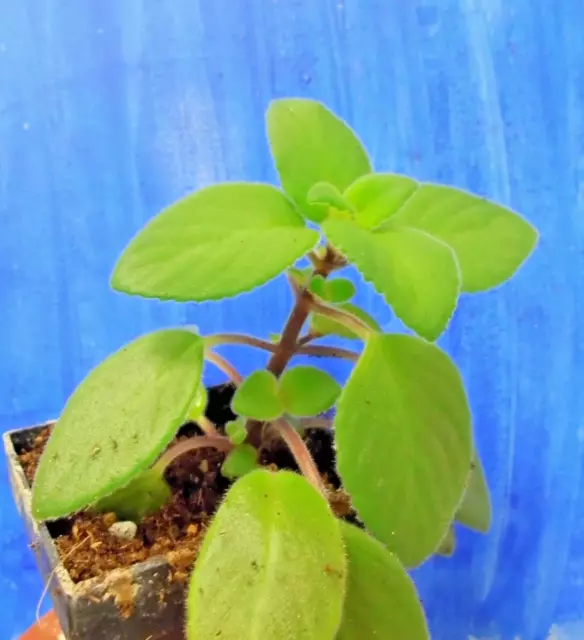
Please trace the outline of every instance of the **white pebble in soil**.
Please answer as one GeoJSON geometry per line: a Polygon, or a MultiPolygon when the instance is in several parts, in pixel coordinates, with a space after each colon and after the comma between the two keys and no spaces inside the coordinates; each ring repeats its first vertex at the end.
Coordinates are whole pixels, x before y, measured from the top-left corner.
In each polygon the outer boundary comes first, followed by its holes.
{"type": "Polygon", "coordinates": [[[135,522],[129,521],[121,521],[113,524],[108,530],[110,534],[122,540],[131,540],[135,538],[137,534],[137,526],[135,522]]]}

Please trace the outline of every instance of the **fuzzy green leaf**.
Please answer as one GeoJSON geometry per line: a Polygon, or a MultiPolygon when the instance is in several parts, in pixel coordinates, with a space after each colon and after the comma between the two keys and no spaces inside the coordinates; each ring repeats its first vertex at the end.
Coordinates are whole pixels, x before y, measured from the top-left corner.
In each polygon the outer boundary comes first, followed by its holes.
{"type": "Polygon", "coordinates": [[[404,324],[426,339],[433,341],[443,332],[456,307],[460,286],[460,276],[455,254],[449,246],[425,233],[414,229],[397,228],[381,232],[362,229],[355,222],[330,218],[321,225],[327,237],[357,268],[384,298],[404,324]]]}
{"type": "Polygon", "coordinates": [[[65,516],[86,506],[125,486],[140,472],[150,466],[169,443],[184,420],[198,390],[203,364],[203,341],[198,335],[186,330],[173,329],[155,332],[139,338],[112,355],[95,368],[73,393],[53,430],[40,462],[33,488],[33,512],[37,519],[51,519],[65,516]]]}
{"type": "Polygon", "coordinates": [[[266,370],[258,370],[249,375],[237,389],[232,400],[232,410],[238,415],[259,420],[271,420],[280,417],[285,410],[278,394],[278,381],[272,373],[266,370]]]}
{"type": "Polygon", "coordinates": [[[193,572],[189,588],[187,633],[189,640],[206,640],[219,637],[223,640],[307,640],[333,639],[340,624],[346,581],[346,564],[339,524],[332,514],[324,498],[301,476],[290,472],[271,473],[263,470],[257,470],[245,476],[233,485],[209,527],[193,572]]]}
{"type": "Polygon", "coordinates": [[[320,103],[313,100],[294,98],[276,100],[271,103],[266,115],[267,129],[271,149],[283,188],[309,220],[320,222],[326,217],[329,207],[325,204],[309,204],[308,199],[309,190],[316,184],[324,181],[342,192],[359,177],[370,172],[371,167],[367,154],[358,138],[349,126],[320,103]]]}
{"type": "Polygon", "coordinates": [[[181,301],[196,301],[215,300],[236,295],[264,284],[284,271],[318,243],[317,231],[308,229],[291,202],[281,191],[270,185],[245,183],[226,183],[205,188],[173,204],[157,216],[133,239],[117,263],[112,278],[113,288],[130,294],[181,301]]]}
{"type": "Polygon", "coordinates": [[[355,286],[351,280],[344,278],[335,278],[330,280],[326,281],[326,287],[325,294],[326,300],[332,303],[340,303],[348,301],[355,295],[356,291],[355,286]]]}
{"type": "Polygon", "coordinates": [[[460,374],[449,357],[436,346],[412,336],[372,334],[369,338],[363,353],[337,403],[337,415],[334,423],[338,471],[356,509],[369,531],[396,553],[407,566],[416,566],[429,557],[438,547],[453,520],[464,491],[472,456],[471,415],[460,374]]]}
{"type": "Polygon", "coordinates": [[[279,394],[286,412],[294,416],[314,416],[327,410],[333,406],[341,391],[340,385],[327,373],[315,367],[304,365],[300,365],[285,370],[280,380],[279,389],[279,394]]]}
{"type": "Polygon", "coordinates": [[[466,292],[484,291],[498,285],[512,277],[534,249],[538,236],[536,230],[524,219],[513,211],[492,202],[455,188],[440,185],[422,184],[399,211],[387,224],[405,226],[423,231],[445,242],[455,251],[462,274],[462,290],[466,292]]]}
{"type": "Polygon", "coordinates": [[[309,290],[315,295],[324,299],[326,295],[326,282],[322,275],[316,274],[311,280],[309,284],[309,290]]]}
{"type": "Polygon", "coordinates": [[[225,431],[230,440],[233,444],[238,445],[243,443],[247,436],[247,431],[245,421],[242,417],[235,420],[228,422],[225,427],[225,431]]]}
{"type": "Polygon", "coordinates": [[[356,214],[355,219],[362,228],[373,229],[395,214],[405,203],[418,188],[419,183],[408,177],[392,174],[377,173],[364,176],[356,181],[345,191],[344,196],[352,204],[356,214]]]}
{"type": "MultiPolygon", "coordinates": [[[[323,335],[335,335],[352,340],[360,340],[360,337],[343,324],[334,320],[329,317],[317,314],[312,314],[310,320],[310,331],[315,334],[323,335]]],[[[351,303],[342,303],[335,306],[354,315],[361,320],[375,331],[380,333],[381,329],[375,319],[362,309],[351,303]]]]}
{"type": "Polygon", "coordinates": [[[105,513],[114,512],[122,520],[129,520],[138,524],[145,517],[155,513],[161,509],[163,505],[170,501],[172,494],[170,488],[157,469],[148,469],[131,480],[129,484],[99,501],[93,506],[93,510],[105,513]]]}
{"type": "Polygon", "coordinates": [[[337,188],[330,184],[325,182],[319,182],[311,187],[307,196],[307,203],[310,205],[324,205],[338,209],[352,211],[353,209],[351,203],[346,200],[337,188]]]}
{"type": "Polygon", "coordinates": [[[312,267],[302,268],[291,267],[288,269],[288,273],[302,289],[307,285],[313,270],[312,267]]]}
{"type": "Polygon", "coordinates": [[[246,444],[239,444],[227,455],[222,465],[221,470],[222,475],[229,479],[235,479],[243,476],[258,468],[258,452],[253,446],[246,444]]]}
{"type": "Polygon", "coordinates": [[[472,469],[469,475],[468,483],[464,497],[457,514],[456,520],[467,527],[482,533],[487,533],[491,526],[492,514],[492,510],[489,489],[487,484],[483,467],[480,458],[476,454],[473,464],[472,469]]]}
{"type": "Polygon", "coordinates": [[[385,549],[383,545],[363,531],[352,525],[342,522],[341,529],[348,558],[348,571],[347,592],[341,626],[336,637],[337,640],[430,640],[424,613],[412,581],[396,557],[385,549]]]}

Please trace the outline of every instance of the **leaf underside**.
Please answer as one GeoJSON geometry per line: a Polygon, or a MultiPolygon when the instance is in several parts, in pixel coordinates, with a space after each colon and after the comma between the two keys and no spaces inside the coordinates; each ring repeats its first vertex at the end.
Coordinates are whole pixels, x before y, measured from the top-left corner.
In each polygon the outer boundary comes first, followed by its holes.
{"type": "Polygon", "coordinates": [[[89,505],[128,484],[135,475],[149,467],[168,444],[185,418],[199,388],[203,363],[203,341],[198,335],[186,330],[170,329],[142,336],[109,357],[94,369],[72,394],[52,432],[38,467],[33,488],[33,513],[38,520],[62,517],[89,505]]]}
{"type": "Polygon", "coordinates": [[[338,471],[356,509],[369,531],[396,553],[407,566],[417,566],[434,553],[453,520],[464,491],[472,454],[471,416],[462,381],[455,366],[447,355],[435,346],[415,337],[400,335],[372,335],[337,404],[337,414],[334,423],[338,471]]]}
{"type": "Polygon", "coordinates": [[[334,638],[340,623],[346,582],[346,563],[338,520],[334,518],[325,500],[303,477],[291,472],[273,473],[259,469],[243,477],[230,490],[214,518],[205,537],[191,579],[188,598],[188,640],[207,640],[212,637],[224,640],[312,640],[334,638]]]}
{"type": "Polygon", "coordinates": [[[492,509],[489,489],[487,484],[483,466],[478,454],[475,454],[472,470],[469,475],[468,484],[464,496],[457,513],[456,520],[465,526],[481,533],[487,533],[490,529],[492,517],[492,509]]]}

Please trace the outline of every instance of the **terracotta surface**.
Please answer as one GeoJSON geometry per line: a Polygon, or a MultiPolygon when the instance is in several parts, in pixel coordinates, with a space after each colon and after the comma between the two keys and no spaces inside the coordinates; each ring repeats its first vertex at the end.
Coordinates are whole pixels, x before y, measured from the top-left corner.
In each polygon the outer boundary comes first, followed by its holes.
{"type": "Polygon", "coordinates": [[[46,615],[37,623],[32,626],[25,634],[21,636],[20,640],[65,640],[57,619],[53,611],[51,611],[46,615]]]}

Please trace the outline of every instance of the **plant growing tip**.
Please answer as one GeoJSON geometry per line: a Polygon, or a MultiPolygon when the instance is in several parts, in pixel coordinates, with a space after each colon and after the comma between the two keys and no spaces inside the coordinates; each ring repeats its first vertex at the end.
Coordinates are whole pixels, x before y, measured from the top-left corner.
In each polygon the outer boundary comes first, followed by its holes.
{"type": "Polygon", "coordinates": [[[33,508],[37,518],[57,518],[92,505],[138,520],[161,506],[171,495],[162,475],[170,463],[191,450],[216,450],[225,456],[220,470],[231,486],[208,531],[194,569],[189,590],[187,631],[190,640],[221,636],[222,640],[285,640],[403,638],[429,638],[423,610],[404,567],[415,567],[434,554],[449,555],[455,552],[454,522],[486,533],[492,517],[488,486],[472,436],[471,413],[461,376],[449,356],[432,343],[443,333],[456,309],[459,295],[495,288],[514,275],[536,246],[537,233],[527,221],[505,207],[463,191],[388,173],[374,173],[363,145],[349,125],[317,101],[287,98],[272,102],[266,116],[267,134],[282,187],[247,183],[218,184],[201,190],[169,206],[136,235],[118,261],[111,280],[114,288],[134,295],[179,301],[217,300],[245,293],[285,273],[293,293],[293,306],[283,328],[268,339],[229,332],[202,337],[189,328],[160,331],[135,340],[95,368],[71,396],[49,440],[34,481],[33,508]],[[331,425],[322,413],[336,409],[331,435],[336,453],[336,473],[367,533],[332,516],[329,482],[315,461],[306,430],[331,425]],[[230,405],[237,418],[226,425],[214,425],[206,415],[207,397],[201,381],[204,360],[220,369],[237,387],[230,405]],[[374,318],[355,302],[361,287],[335,273],[349,265],[381,296],[412,335],[385,334],[374,318]],[[260,349],[269,355],[266,367],[243,376],[220,351],[225,344],[260,349]],[[355,364],[344,388],[324,369],[290,362],[297,356],[342,358],[355,364]],[[299,473],[263,468],[282,446],[288,448],[299,473]],[[331,336],[364,342],[362,353],[314,342],[331,336]],[[180,424],[196,422],[204,434],[171,444],[180,424]]]}

